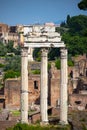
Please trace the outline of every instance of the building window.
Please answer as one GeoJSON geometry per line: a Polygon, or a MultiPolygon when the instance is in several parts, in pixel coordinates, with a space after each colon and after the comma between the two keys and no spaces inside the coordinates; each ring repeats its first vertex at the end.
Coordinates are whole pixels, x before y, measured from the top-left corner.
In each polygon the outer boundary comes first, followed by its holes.
{"type": "Polygon", "coordinates": [[[38,89],[38,81],[34,81],[34,89],[38,89]]]}
{"type": "Polygon", "coordinates": [[[75,104],[79,105],[80,103],[81,105],[81,101],[75,101],[75,104]]]}

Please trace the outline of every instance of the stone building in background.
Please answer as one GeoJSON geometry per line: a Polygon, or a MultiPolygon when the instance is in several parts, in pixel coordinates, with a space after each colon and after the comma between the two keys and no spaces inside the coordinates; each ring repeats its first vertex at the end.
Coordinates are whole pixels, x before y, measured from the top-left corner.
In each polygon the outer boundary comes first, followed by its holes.
{"type": "Polygon", "coordinates": [[[4,42],[2,43],[7,43],[8,41],[8,36],[9,28],[7,24],[0,23],[0,41],[4,42]]]}
{"type": "Polygon", "coordinates": [[[14,47],[17,47],[18,45],[18,39],[19,37],[17,31],[17,26],[9,26],[8,41],[8,42],[11,41],[15,42],[14,43],[14,47]]]}
{"type": "Polygon", "coordinates": [[[6,24],[0,23],[0,41],[7,44],[9,41],[13,41],[14,43],[14,47],[18,46],[18,39],[17,26],[10,26],[6,24]]]}

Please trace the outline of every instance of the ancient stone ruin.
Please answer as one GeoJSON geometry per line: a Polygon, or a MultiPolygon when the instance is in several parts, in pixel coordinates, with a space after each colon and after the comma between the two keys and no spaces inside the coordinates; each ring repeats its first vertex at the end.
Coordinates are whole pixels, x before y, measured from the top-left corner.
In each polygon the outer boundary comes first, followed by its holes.
{"type": "Polygon", "coordinates": [[[21,59],[21,121],[22,123],[25,122],[27,123],[28,121],[28,68],[27,70],[28,64],[28,48],[41,48],[41,74],[40,81],[41,79],[40,96],[40,106],[41,118],[41,122],[44,124],[48,124],[48,116],[47,111],[48,103],[47,105],[48,89],[48,73],[47,69],[48,59],[47,61],[48,48],[53,47],[57,47],[61,48],[60,53],[61,51],[61,79],[60,96],[60,123],[66,124],[68,123],[67,118],[67,85],[68,81],[67,74],[67,49],[65,48],[65,44],[61,41],[61,37],[59,33],[55,32],[55,26],[52,24],[46,24],[42,26],[43,27],[39,26],[37,27],[36,25],[30,26],[26,28],[30,31],[27,34],[24,26],[21,27],[20,38],[20,43],[22,48],[21,59]]]}
{"type": "MultiPolygon", "coordinates": [[[[24,26],[20,27],[23,29],[20,37],[22,47],[21,60],[22,69],[21,72],[22,72],[21,79],[19,78],[11,79],[7,79],[4,84],[3,83],[4,88],[0,89],[0,108],[12,109],[16,109],[20,110],[20,105],[21,107],[21,121],[22,123],[26,122],[31,122],[35,123],[36,120],[40,119],[43,124],[45,124],[49,123],[48,118],[48,113],[51,112],[47,109],[52,110],[53,115],[59,115],[61,125],[62,124],[67,124],[68,122],[67,113],[69,112],[66,110],[78,110],[82,111],[87,109],[87,60],[86,55],[76,57],[72,57],[73,63],[74,61],[74,66],[70,67],[68,66],[67,68],[67,51],[64,44],[61,40],[60,34],[58,34],[54,31],[56,26],[52,25],[48,26],[46,23],[46,25],[40,26],[34,25],[26,27],[24,26]],[[60,48],[61,62],[61,69],[59,70],[58,71],[54,64],[55,63],[51,63],[51,67],[49,71],[49,73],[47,67],[48,60],[47,56],[49,47],[58,47],[60,48]],[[29,61],[28,54],[28,49],[31,48],[38,47],[38,45],[41,49],[41,63],[31,62],[29,61]],[[34,75],[30,73],[30,69],[36,69],[34,68],[38,68],[42,71],[40,75],[34,75]],[[29,108],[31,110],[35,109],[38,110],[38,113],[34,113],[33,115],[29,115],[28,112],[29,108]],[[30,30],[31,30],[30,34],[29,36],[29,30],[27,35],[25,32],[26,28],[30,30]],[[45,26],[49,31],[49,28],[53,28],[50,32],[46,30],[45,31],[45,26]],[[53,38],[49,38],[47,37],[54,37],[55,41],[55,42],[51,42],[53,38]],[[41,39],[39,39],[40,35],[42,37],[43,41],[40,42],[41,39]],[[56,37],[60,38],[59,42],[57,38],[56,42],[56,37]],[[36,38],[36,44],[34,40],[34,39],[36,38]],[[36,36],[36,35],[38,31],[38,36],[36,36]],[[50,43],[49,41],[48,43],[49,39],[51,39],[50,43]],[[67,101],[66,104],[65,103],[64,105],[65,101],[67,101]],[[43,37],[45,37],[45,41],[44,39],[43,37]],[[46,38],[48,38],[48,42],[47,39],[46,38]],[[41,110],[41,115],[40,113],[41,110]],[[29,38],[30,35],[30,39],[29,38]]],[[[0,118],[0,120],[14,120],[14,119],[11,115],[11,113],[8,117],[6,113],[4,117],[3,117],[1,113],[0,118]]],[[[16,118],[15,119],[16,121],[20,119],[20,117],[16,118]]]]}

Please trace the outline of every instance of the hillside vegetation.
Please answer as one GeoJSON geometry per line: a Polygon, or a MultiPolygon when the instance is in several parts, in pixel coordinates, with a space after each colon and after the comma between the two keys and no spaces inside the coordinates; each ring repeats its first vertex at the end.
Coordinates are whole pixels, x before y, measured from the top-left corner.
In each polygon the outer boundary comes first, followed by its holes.
{"type": "Polygon", "coordinates": [[[8,44],[5,44],[1,42],[0,45],[0,58],[4,60],[5,63],[0,63],[0,67],[3,71],[4,73],[3,77],[4,79],[11,78],[15,78],[20,76],[21,64],[21,59],[20,54],[21,50],[20,52],[20,46],[19,46],[16,48],[13,47],[13,43],[14,44],[11,40],[8,44]]]}
{"type": "Polygon", "coordinates": [[[62,39],[65,43],[68,49],[69,54],[73,56],[81,54],[87,53],[87,16],[82,15],[71,17],[68,15],[67,18],[65,25],[62,26],[62,23],[61,26],[69,29],[67,30],[69,31],[64,32],[62,35],[62,39]]]}

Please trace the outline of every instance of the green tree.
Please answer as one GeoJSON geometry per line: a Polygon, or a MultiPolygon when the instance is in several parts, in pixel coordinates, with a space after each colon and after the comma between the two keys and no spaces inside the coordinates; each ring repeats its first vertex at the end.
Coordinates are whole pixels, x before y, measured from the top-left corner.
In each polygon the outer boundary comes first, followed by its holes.
{"type": "Polygon", "coordinates": [[[87,10],[87,0],[81,0],[80,4],[79,2],[78,5],[79,9],[83,10],[87,10]]]}
{"type": "Polygon", "coordinates": [[[21,55],[21,46],[19,44],[15,49],[14,47],[14,51],[15,55],[21,55]]]}
{"type": "Polygon", "coordinates": [[[66,22],[68,26],[70,22],[70,15],[67,15],[67,19],[66,22]]]}
{"type": "Polygon", "coordinates": [[[0,56],[5,56],[7,52],[7,49],[5,45],[1,42],[0,43],[0,56]]]}
{"type": "Polygon", "coordinates": [[[48,55],[49,60],[55,60],[55,58],[59,57],[60,53],[60,52],[59,48],[50,48],[48,55]]]}
{"type": "Polygon", "coordinates": [[[8,53],[14,53],[16,55],[20,55],[21,49],[20,45],[19,47],[18,45],[17,48],[14,48],[13,45],[14,45],[13,41],[10,41],[6,44],[5,44],[1,42],[0,43],[0,56],[4,56],[8,53]]]}
{"type": "Polygon", "coordinates": [[[87,53],[87,37],[83,37],[76,35],[78,36],[72,36],[67,33],[65,34],[64,34],[62,38],[64,41],[68,49],[68,53],[72,55],[73,56],[82,54],[87,53]]]}
{"type": "Polygon", "coordinates": [[[21,69],[21,57],[19,56],[11,56],[13,57],[8,56],[5,58],[6,62],[4,69],[4,71],[12,70],[15,71],[19,71],[20,73],[21,69]]]}
{"type": "Polygon", "coordinates": [[[80,16],[74,16],[70,18],[68,26],[69,28],[69,33],[72,35],[80,35],[83,36],[81,35],[85,36],[84,35],[83,31],[86,29],[87,29],[87,16],[83,15],[78,15],[80,16]]]}
{"type": "Polygon", "coordinates": [[[61,27],[65,27],[66,25],[65,21],[61,22],[61,27]]]}
{"type": "Polygon", "coordinates": [[[7,52],[10,53],[14,52],[14,47],[13,49],[14,42],[13,41],[9,41],[6,46],[7,48],[7,52]]]}

